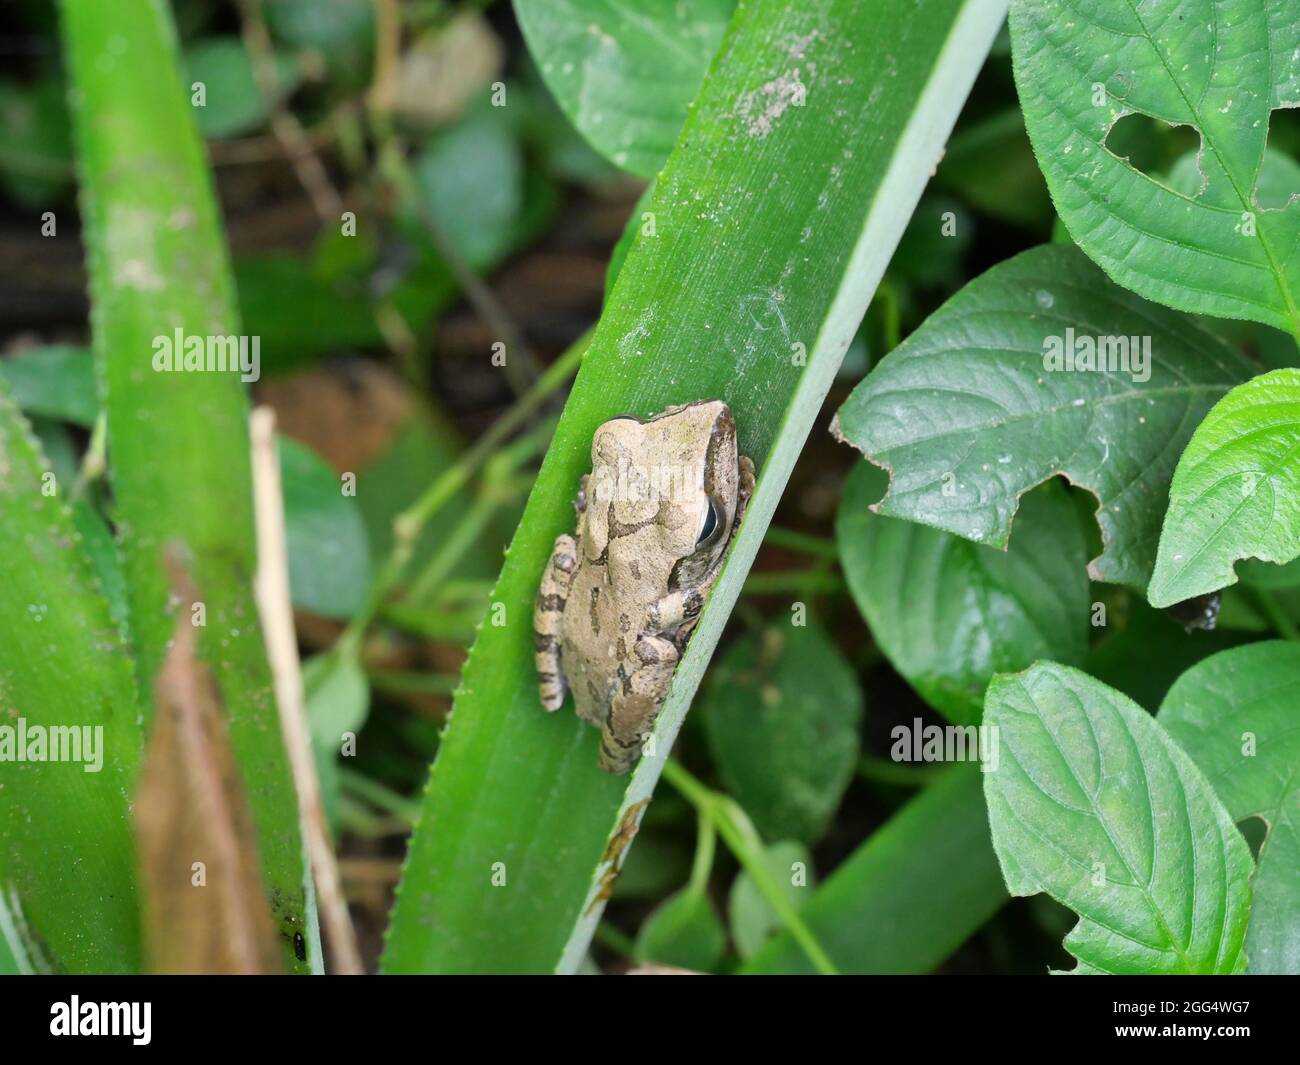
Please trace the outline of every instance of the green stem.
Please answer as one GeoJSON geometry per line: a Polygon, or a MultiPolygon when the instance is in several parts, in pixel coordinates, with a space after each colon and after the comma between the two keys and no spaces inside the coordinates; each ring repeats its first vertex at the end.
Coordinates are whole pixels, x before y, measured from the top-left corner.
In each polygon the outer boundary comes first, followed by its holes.
{"type": "Polygon", "coordinates": [[[602,921],[595,930],[595,939],[609,949],[629,960],[636,960],[636,950],[634,941],[608,921],[602,921]]]}
{"type": "Polygon", "coordinates": [[[700,814],[708,817],[737,860],[754,881],[760,892],[818,971],[824,975],[838,975],[838,970],[777,883],[765,860],[762,840],[742,808],[730,797],[707,788],[674,759],[667,759],[663,769],[663,777],[695,807],[700,814]]]}
{"type": "Polygon", "coordinates": [[[712,872],[716,847],[716,832],[712,821],[704,810],[698,810],[697,814],[698,820],[696,848],[690,877],[687,889],[691,894],[702,897],[706,894],[709,880],[712,872]]]}

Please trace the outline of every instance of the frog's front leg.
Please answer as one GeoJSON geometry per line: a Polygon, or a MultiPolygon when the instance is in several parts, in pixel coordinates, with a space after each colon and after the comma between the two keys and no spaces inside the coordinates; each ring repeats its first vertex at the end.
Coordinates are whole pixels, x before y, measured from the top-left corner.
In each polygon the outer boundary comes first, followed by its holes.
{"type": "Polygon", "coordinates": [[[664,701],[679,658],[678,648],[671,640],[653,634],[641,634],[636,641],[633,657],[636,664],[632,671],[623,677],[621,686],[613,698],[609,715],[602,730],[600,753],[600,766],[604,771],[619,774],[627,772],[638,759],[645,737],[650,733],[664,701]]]}
{"type": "Polygon", "coordinates": [[[566,690],[566,683],[560,660],[560,639],[565,605],[577,566],[577,544],[573,535],[563,534],[556,538],[551,556],[544,571],[534,610],[534,630],[535,658],[542,704],[547,711],[554,711],[562,705],[566,690]]]}

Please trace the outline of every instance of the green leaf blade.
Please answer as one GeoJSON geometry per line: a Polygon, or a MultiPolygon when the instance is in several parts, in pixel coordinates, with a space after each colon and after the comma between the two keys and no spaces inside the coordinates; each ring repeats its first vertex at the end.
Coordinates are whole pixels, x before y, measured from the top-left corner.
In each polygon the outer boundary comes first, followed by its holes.
{"type": "Polygon", "coordinates": [[[1245,966],[1244,940],[1250,907],[1251,856],[1243,838],[1197,767],[1151,718],[1131,700],[1078,671],[1046,661],[1019,675],[996,677],[989,690],[984,722],[999,729],[1000,765],[985,776],[985,790],[994,843],[1009,888],[1014,896],[1046,892],[1081,915],[1064,944],[1091,971],[1111,973],[1239,973],[1245,966]]]}
{"type": "Polygon", "coordinates": [[[615,0],[516,0],[515,11],[531,53],[536,57],[543,79],[572,123],[599,153],[619,167],[645,178],[653,178],[668,155],[731,18],[735,0],[698,0],[688,5],[662,3],[643,5],[615,0]]]}
{"type": "Polygon", "coordinates": [[[758,638],[748,636],[731,646],[717,665],[698,701],[710,748],[729,793],[740,803],[764,839],[812,841],[825,829],[852,777],[858,754],[858,732],[863,714],[863,698],[857,676],[821,626],[810,624],[767,629],[758,638]]]}
{"type": "Polygon", "coordinates": [[[930,525],[976,542],[1005,548],[1021,494],[1057,474],[1097,495],[1104,551],[1088,566],[1092,578],[1144,589],[1152,569],[1164,495],[1180,450],[1212,403],[1249,374],[1251,365],[1234,350],[1181,315],[1154,306],[1116,287],[1076,249],[1050,245],[1032,249],[987,271],[947,302],[858,386],[836,415],[839,434],[893,474],[889,491],[875,512],[930,525]],[[1130,357],[1126,367],[1119,353],[1101,369],[1062,368],[1050,359],[1058,346],[1079,346],[1081,337],[1125,339],[1130,357]],[[1144,351],[1144,337],[1151,341],[1145,371],[1132,344],[1144,351]]]}
{"type": "Polygon", "coordinates": [[[295,933],[313,940],[298,816],[252,589],[255,559],[246,393],[238,373],[154,370],[158,337],[238,337],[240,328],[217,206],[188,94],[183,91],[174,28],[165,5],[147,4],[111,9],[93,0],[62,0],[62,25],[72,85],[92,304],[92,340],[107,421],[112,483],[145,722],[152,713],[154,681],[172,638],[176,606],[163,560],[167,550],[178,548],[206,607],[199,652],[220,687],[231,739],[256,826],[265,887],[274,901],[288,971],[309,971],[292,946],[295,933]]]}
{"type": "Polygon", "coordinates": [[[1008,551],[998,551],[922,525],[871,513],[871,502],[880,497],[884,474],[862,462],[848,478],[837,517],[836,534],[849,588],[883,653],[927,702],[958,724],[977,724],[982,714],[985,688],[994,674],[1025,668],[1038,658],[1055,658],[1072,664],[1082,661],[1086,648],[1086,619],[1089,601],[1084,537],[1074,507],[1058,485],[1034,491],[1022,503],[1008,551]]]}
{"type": "Polygon", "coordinates": [[[1300,683],[1300,644],[1271,640],[1223,651],[1191,667],[1172,687],[1161,706],[1158,720],[1205,774],[1235,821],[1260,816],[1270,829],[1259,854],[1250,924],[1246,941],[1250,973],[1267,974],[1300,973],[1300,897],[1295,888],[1300,862],[1300,732],[1294,720],[1300,683]]]}
{"type": "Polygon", "coordinates": [[[569,971],[580,963],[600,912],[607,848],[644,808],[806,435],[998,25],[1001,5],[929,0],[912,9],[839,0],[823,9],[772,2],[747,5],[730,34],[651,197],[660,237],[636,242],[621,269],[491,597],[504,607],[505,624],[483,626],[466,665],[452,723],[435,764],[389,932],[385,971],[569,971]],[[759,483],[724,572],[706,604],[656,728],[656,756],[643,758],[631,781],[607,778],[597,770],[597,734],[565,711],[549,716],[540,709],[533,663],[532,602],[555,536],[573,527],[572,497],[589,464],[591,435],[601,422],[620,413],[651,414],[674,402],[722,397],[736,416],[741,449],[759,465],[759,483]],[[777,80],[795,64],[779,43],[811,36],[807,56],[825,76],[763,136],[751,135],[733,113],[737,97],[777,80]],[[843,157],[846,138],[868,137],[874,148],[843,157]],[[511,888],[490,888],[491,866],[503,862],[511,888]],[[818,255],[800,249],[800,235],[811,226],[819,235],[818,255]],[[779,199],[753,192],[770,187],[774,179],[785,184],[779,199]],[[794,342],[806,345],[807,366],[791,358],[794,342]]]}
{"type": "Polygon", "coordinates": [[[1300,259],[1294,237],[1300,218],[1300,201],[1275,210],[1261,210],[1254,196],[1272,108],[1295,104],[1300,55],[1295,47],[1294,12],[1285,0],[1256,3],[1228,0],[1134,4],[1127,0],[1100,0],[1086,8],[1063,0],[1014,0],[1011,20],[1016,79],[1030,137],[1059,213],[1078,244],[1116,281],[1148,298],[1182,310],[1258,321],[1300,334],[1300,259]],[[1200,132],[1205,189],[1196,197],[1184,196],[1138,170],[1106,148],[1105,139],[1117,119],[1134,112],[1200,132]]]}
{"type": "Polygon", "coordinates": [[[1237,583],[1234,562],[1248,557],[1283,565],[1300,556],[1300,383],[1300,370],[1280,369],[1259,376],[1231,391],[1211,409],[1183,452],[1174,475],[1149,596],[1152,605],[1166,606],[1237,583]]]}
{"type": "Polygon", "coordinates": [[[119,973],[138,971],[141,948],[130,800],[142,744],[139,702],[129,649],[124,645],[63,500],[61,484],[52,497],[43,492],[44,465],[34,438],[9,396],[0,389],[0,661],[0,909],[8,908],[22,939],[31,937],[50,966],[66,972],[119,973]],[[18,735],[25,731],[33,744],[37,730],[76,729],[81,761],[45,760],[52,752],[47,731],[41,755],[18,735]],[[87,732],[97,751],[98,770],[85,743],[87,732]]]}

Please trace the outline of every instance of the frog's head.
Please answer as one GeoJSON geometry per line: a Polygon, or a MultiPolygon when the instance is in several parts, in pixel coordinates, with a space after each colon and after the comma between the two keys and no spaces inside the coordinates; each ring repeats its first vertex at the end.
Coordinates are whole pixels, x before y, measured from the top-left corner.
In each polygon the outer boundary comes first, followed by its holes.
{"type": "Polygon", "coordinates": [[[624,416],[605,422],[592,437],[592,475],[588,483],[585,546],[591,560],[606,556],[611,544],[620,541],[639,572],[658,571],[653,581],[662,590],[699,584],[716,566],[729,541],[737,509],[739,478],[735,422],[725,402],[705,401],[670,408],[646,421],[624,416]]]}

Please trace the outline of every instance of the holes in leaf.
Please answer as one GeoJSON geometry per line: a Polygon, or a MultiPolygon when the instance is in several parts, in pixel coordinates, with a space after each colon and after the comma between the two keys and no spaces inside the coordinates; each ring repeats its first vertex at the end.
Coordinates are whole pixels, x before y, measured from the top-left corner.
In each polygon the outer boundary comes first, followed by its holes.
{"type": "MultiPolygon", "coordinates": [[[[1167,176],[1178,161],[1199,148],[1200,144],[1199,130],[1187,125],[1175,125],[1135,112],[1122,116],[1111,126],[1104,143],[1108,151],[1145,175],[1162,184],[1172,187],[1167,176]]],[[[1186,194],[1194,194],[1197,190],[1178,189],[1186,194]]]]}
{"type": "Polygon", "coordinates": [[[1254,192],[1255,203],[1262,209],[1283,209],[1294,195],[1300,194],[1300,154],[1300,108],[1279,108],[1270,112],[1265,154],[1254,192]]]}
{"type": "Polygon", "coordinates": [[[1253,856],[1258,859],[1259,852],[1268,832],[1268,825],[1260,816],[1251,816],[1239,822],[1237,826],[1245,838],[1253,856]]]}

